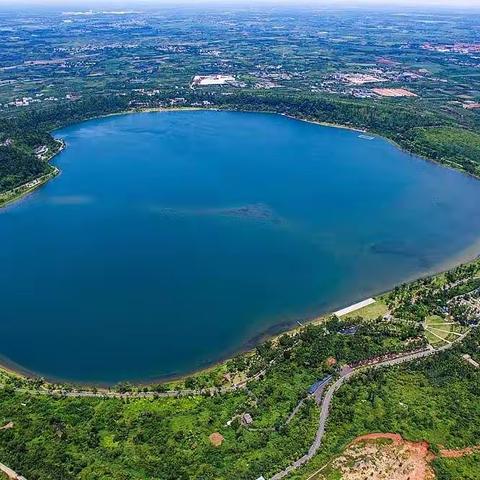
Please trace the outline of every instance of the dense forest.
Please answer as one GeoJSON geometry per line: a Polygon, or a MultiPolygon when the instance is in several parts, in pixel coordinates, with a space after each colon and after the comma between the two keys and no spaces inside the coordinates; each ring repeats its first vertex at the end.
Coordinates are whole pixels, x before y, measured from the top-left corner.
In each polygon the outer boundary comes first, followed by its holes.
{"type": "Polygon", "coordinates": [[[0,192],[7,191],[51,171],[48,162],[37,157],[34,152],[34,149],[43,145],[49,148],[52,152],[57,150],[59,147],[47,130],[43,130],[17,120],[0,120],[0,192]]]}
{"type": "MultiPolygon", "coordinates": [[[[16,390],[14,380],[7,380],[0,392],[0,424],[7,425],[12,421],[13,427],[0,431],[0,456],[4,462],[14,466],[31,480],[84,479],[210,479],[251,479],[263,474],[268,476],[305,453],[315,433],[318,411],[311,399],[307,399],[295,417],[287,424],[287,419],[312,382],[335,370],[326,360],[333,355],[342,363],[392,350],[417,330],[409,331],[399,326],[394,329],[376,322],[366,323],[354,336],[339,334],[340,323],[335,322],[322,326],[309,326],[293,346],[291,337],[281,337],[278,347],[268,342],[257,349],[256,356],[260,363],[275,363],[262,380],[251,383],[246,390],[224,395],[174,398],[140,399],[90,399],[41,396],[16,390]],[[222,433],[223,443],[218,448],[211,444],[208,436],[214,432],[222,433]],[[242,412],[249,412],[254,420],[250,426],[240,423],[242,412]]],[[[434,446],[457,448],[480,444],[478,398],[480,391],[480,372],[461,360],[461,353],[477,350],[480,334],[477,330],[465,344],[431,359],[393,368],[365,372],[344,385],[335,397],[325,440],[325,446],[308,467],[308,473],[336,455],[358,435],[370,432],[398,432],[408,439],[429,441],[434,446]]],[[[454,479],[459,468],[472,472],[479,468],[477,456],[458,462],[441,459],[434,464],[443,479],[454,479]]],[[[306,469],[291,478],[305,479],[306,469]]],[[[237,358],[236,366],[249,369],[248,363],[242,366],[237,358]]]]}
{"type": "MultiPolygon", "coordinates": [[[[251,381],[247,389],[223,395],[148,399],[98,399],[39,396],[22,389],[23,381],[8,376],[4,377],[4,388],[0,390],[0,426],[13,422],[15,427],[0,431],[0,457],[4,463],[16,466],[29,480],[88,479],[108,480],[121,479],[226,479],[250,480],[261,475],[271,475],[304,453],[314,437],[318,419],[318,409],[312,400],[306,398],[308,389],[316,380],[336,370],[326,359],[335,355],[339,364],[356,361],[368,356],[414,347],[416,342],[422,343],[419,327],[398,324],[387,328],[378,321],[365,322],[354,335],[338,334],[348,323],[333,320],[325,325],[308,327],[294,338],[284,334],[277,343],[267,342],[258,347],[253,355],[237,357],[229,362],[228,368],[252,374],[269,365],[267,372],[260,381],[251,381]],[[208,436],[217,431],[225,438],[220,447],[213,447],[208,436]],[[245,411],[252,415],[252,425],[242,425],[241,416],[245,411]],[[301,398],[306,401],[291,421],[287,420],[301,398]],[[413,343],[404,343],[409,338],[413,343]]],[[[195,378],[184,380],[190,387],[195,378]]]]}

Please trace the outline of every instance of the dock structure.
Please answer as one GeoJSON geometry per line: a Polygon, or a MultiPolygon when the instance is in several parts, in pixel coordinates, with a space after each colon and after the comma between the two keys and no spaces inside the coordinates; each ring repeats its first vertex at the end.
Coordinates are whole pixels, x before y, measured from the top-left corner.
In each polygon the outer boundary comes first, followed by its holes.
{"type": "Polygon", "coordinates": [[[335,312],[334,311],[334,315],[338,318],[353,312],[370,305],[376,302],[374,298],[369,298],[367,299],[349,306],[335,312]]]}

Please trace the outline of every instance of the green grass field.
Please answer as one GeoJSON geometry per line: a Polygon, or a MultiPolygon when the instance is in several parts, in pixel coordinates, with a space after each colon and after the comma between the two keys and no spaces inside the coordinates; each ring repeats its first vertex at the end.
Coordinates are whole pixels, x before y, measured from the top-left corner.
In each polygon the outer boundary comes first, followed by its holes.
{"type": "Polygon", "coordinates": [[[435,347],[439,347],[447,343],[453,342],[462,332],[462,327],[458,324],[449,319],[445,319],[437,315],[433,315],[426,318],[425,325],[425,335],[430,344],[435,347]]]}
{"type": "Polygon", "coordinates": [[[372,320],[382,316],[386,314],[388,310],[387,306],[380,297],[374,304],[369,305],[342,317],[343,319],[349,317],[351,318],[356,317],[361,317],[367,320],[372,320]]]}

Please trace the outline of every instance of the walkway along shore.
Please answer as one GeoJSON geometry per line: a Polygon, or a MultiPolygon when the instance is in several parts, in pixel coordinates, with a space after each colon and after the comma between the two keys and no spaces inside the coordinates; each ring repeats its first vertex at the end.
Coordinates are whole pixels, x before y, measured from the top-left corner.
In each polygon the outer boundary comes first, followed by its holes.
{"type": "Polygon", "coordinates": [[[15,388],[15,392],[37,395],[45,395],[59,397],[96,398],[116,398],[120,399],[135,398],[172,398],[190,396],[203,396],[201,395],[212,396],[218,394],[225,394],[246,388],[248,382],[257,380],[267,372],[265,368],[253,376],[246,379],[241,382],[225,387],[214,387],[202,389],[184,389],[161,392],[148,391],[144,392],[119,392],[107,390],[98,390],[94,389],[88,390],[71,390],[57,389],[35,388],[30,389],[21,387],[15,388]]]}
{"type": "MultiPolygon", "coordinates": [[[[329,387],[319,404],[320,414],[316,435],[307,453],[284,469],[273,476],[269,480],[281,480],[297,469],[303,466],[312,459],[320,448],[322,443],[333,397],[336,391],[348,380],[354,376],[371,368],[375,369],[385,367],[392,366],[431,356],[451,348],[455,344],[460,342],[469,334],[470,329],[454,341],[439,348],[435,349],[431,346],[421,350],[400,354],[398,356],[374,363],[360,366],[353,369],[346,368],[340,373],[340,377],[329,387]]],[[[228,387],[204,389],[200,390],[187,389],[164,392],[128,392],[98,391],[94,390],[74,391],[16,388],[16,392],[40,395],[83,398],[117,398],[121,399],[134,398],[157,398],[224,394],[246,388],[248,382],[257,380],[267,373],[265,369],[253,376],[237,384],[228,387]]],[[[4,465],[0,463],[0,470],[7,474],[11,472],[14,476],[7,477],[13,480],[26,480],[4,465]]],[[[315,396],[317,392],[313,392],[310,396],[315,396]]]]}

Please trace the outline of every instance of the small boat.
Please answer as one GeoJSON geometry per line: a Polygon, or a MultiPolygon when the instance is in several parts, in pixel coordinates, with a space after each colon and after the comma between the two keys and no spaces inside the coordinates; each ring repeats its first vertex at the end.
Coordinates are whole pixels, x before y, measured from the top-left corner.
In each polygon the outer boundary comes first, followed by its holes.
{"type": "Polygon", "coordinates": [[[366,140],[374,140],[375,138],[375,137],[362,134],[363,135],[359,135],[358,137],[366,140]]]}

